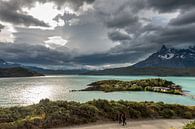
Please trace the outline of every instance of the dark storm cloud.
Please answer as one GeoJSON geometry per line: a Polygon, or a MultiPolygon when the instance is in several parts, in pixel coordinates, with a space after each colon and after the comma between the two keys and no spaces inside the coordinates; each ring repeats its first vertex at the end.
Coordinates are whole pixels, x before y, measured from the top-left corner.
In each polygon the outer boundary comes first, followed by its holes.
{"type": "Polygon", "coordinates": [[[114,32],[110,32],[109,31],[108,36],[112,41],[117,41],[130,40],[131,38],[129,35],[118,31],[112,31],[114,32]]]}
{"type": "MultiPolygon", "coordinates": [[[[130,54],[140,58],[145,55],[142,53],[148,54],[156,51],[164,44],[165,44],[171,47],[179,46],[182,44],[191,45],[195,45],[194,32],[194,25],[186,25],[194,22],[194,14],[193,7],[195,7],[195,0],[185,0],[187,1],[179,0],[171,0],[167,1],[163,0],[148,0],[128,1],[124,0],[122,5],[119,1],[118,4],[120,7],[113,11],[112,7],[110,7],[111,12],[107,8],[105,14],[101,9],[99,14],[105,17],[105,22],[108,28],[113,29],[119,29],[123,30],[129,34],[126,35],[131,35],[130,39],[119,34],[113,33],[108,33],[109,38],[114,41],[120,41],[119,45],[110,50],[119,52],[117,53],[124,52],[129,52],[134,50],[137,52],[130,54]],[[144,11],[151,10],[159,12],[158,18],[162,20],[167,18],[162,16],[159,14],[168,13],[180,12],[180,15],[169,23],[168,25],[165,24],[161,25],[160,23],[156,24],[151,20],[147,19],[147,22],[145,22],[145,26],[141,21],[143,16],[141,15],[144,11]],[[180,25],[182,24],[184,26],[173,26],[173,23],[180,25]],[[126,41],[122,41],[123,37],[126,41]]],[[[131,57],[133,56],[128,56],[131,57]]]]}
{"type": "Polygon", "coordinates": [[[50,27],[47,24],[42,21],[39,20],[29,15],[27,15],[22,12],[21,11],[20,3],[17,3],[20,1],[16,2],[18,1],[11,2],[13,1],[0,1],[0,21],[2,21],[12,23],[18,25],[22,25],[31,26],[29,25],[39,26],[50,27]]]}
{"type": "Polygon", "coordinates": [[[64,52],[57,51],[44,47],[46,46],[40,45],[21,44],[14,44],[4,43],[0,43],[0,58],[2,58],[8,61],[20,63],[38,64],[47,65],[56,65],[65,64],[65,62],[69,62],[71,57],[69,50],[66,48],[64,48],[64,52]]]}
{"type": "Polygon", "coordinates": [[[69,4],[73,9],[78,10],[80,6],[81,7],[84,3],[86,3],[90,4],[94,2],[96,0],[39,0],[37,1],[46,2],[53,2],[57,4],[60,9],[62,5],[66,3],[70,3],[69,4]]]}
{"type": "Polygon", "coordinates": [[[96,65],[94,66],[101,65],[111,64],[124,63],[132,63],[136,61],[137,61],[137,56],[138,56],[142,55],[139,53],[135,54],[129,53],[119,53],[115,54],[109,53],[103,53],[101,54],[92,54],[90,55],[77,57],[73,59],[74,62],[79,64],[86,65],[96,65]]]}
{"type": "Polygon", "coordinates": [[[194,24],[190,24],[183,26],[169,26],[165,28],[160,32],[159,33],[158,37],[156,42],[163,43],[170,43],[175,44],[173,43],[179,44],[190,43],[195,45],[195,35],[194,37],[195,31],[195,22],[194,24]]]}
{"type": "Polygon", "coordinates": [[[83,2],[89,3],[93,3],[94,0],[16,0],[11,0],[9,1],[0,1],[0,21],[2,21],[12,23],[17,25],[21,25],[30,26],[30,25],[37,26],[49,27],[50,26],[46,23],[37,19],[32,16],[28,15],[24,12],[22,10],[23,6],[24,7],[30,8],[33,7],[36,2],[44,3],[48,2],[52,2],[56,4],[58,7],[59,8],[63,6],[63,5],[67,3],[68,5],[76,10],[81,6],[85,3],[83,2]]]}
{"type": "Polygon", "coordinates": [[[5,26],[1,24],[0,25],[0,33],[1,31],[5,26]]]}
{"type": "MultiPolygon", "coordinates": [[[[132,9],[128,6],[124,6],[123,4],[118,7],[115,8],[117,9],[112,9],[113,7],[110,7],[111,9],[108,8],[108,9],[102,10],[100,9],[104,7],[94,7],[97,8],[97,12],[99,15],[99,16],[108,28],[122,28],[132,25],[136,24],[136,21],[137,23],[139,19],[138,18],[135,14],[132,13],[132,9]]],[[[119,2],[117,1],[116,1],[112,4],[116,4],[119,2]]]]}
{"type": "Polygon", "coordinates": [[[179,26],[180,25],[184,25],[188,24],[195,23],[195,9],[191,10],[187,12],[185,12],[177,16],[177,18],[172,19],[169,24],[171,25],[175,25],[179,26]]]}
{"type": "Polygon", "coordinates": [[[76,10],[80,7],[85,3],[86,3],[90,4],[94,2],[96,0],[16,0],[18,1],[14,0],[10,0],[9,3],[14,4],[16,4],[20,6],[21,7],[29,7],[29,8],[33,7],[36,2],[43,3],[51,2],[55,3],[58,8],[59,8],[63,7],[64,4],[67,4],[71,7],[76,10]]]}
{"type": "Polygon", "coordinates": [[[74,62],[79,64],[86,65],[90,65],[94,66],[111,64],[134,63],[138,61],[142,60],[145,58],[150,55],[150,53],[154,51],[154,50],[158,50],[158,47],[154,45],[150,44],[152,45],[144,44],[135,46],[133,44],[132,46],[127,43],[123,43],[122,45],[119,45],[115,47],[104,53],[95,54],[79,56],[73,59],[74,62]],[[151,47],[152,46],[152,49],[151,47]]]}
{"type": "Polygon", "coordinates": [[[137,17],[132,15],[128,13],[129,14],[125,13],[127,14],[122,13],[120,14],[120,13],[116,15],[118,16],[110,16],[110,17],[106,22],[107,26],[113,28],[123,28],[127,26],[135,24],[137,21],[138,23],[138,19],[137,17]]]}
{"type": "Polygon", "coordinates": [[[77,18],[77,15],[76,14],[72,14],[68,12],[65,12],[63,15],[59,14],[54,18],[52,19],[54,20],[58,22],[59,22],[60,19],[62,19],[66,22],[68,22],[75,18],[77,18]]]}
{"type": "MultiPolygon", "coordinates": [[[[94,0],[19,0],[17,1],[11,0],[8,7],[13,9],[11,18],[16,16],[18,14],[28,16],[19,9],[22,7],[33,7],[34,3],[38,1],[42,3],[50,2],[54,2],[57,7],[62,7],[62,5],[67,4],[76,11],[79,11],[84,2],[88,3],[95,3],[92,10],[84,12],[81,11],[79,15],[64,13],[64,15],[58,15],[53,19],[57,21],[62,20],[66,22],[78,21],[76,23],[70,26],[67,24],[62,27],[58,26],[52,32],[48,30],[31,30],[17,29],[18,33],[14,34],[15,38],[15,43],[11,44],[0,44],[0,55],[7,58],[9,61],[47,65],[67,65],[67,64],[100,66],[110,64],[135,63],[140,60],[145,58],[152,53],[157,51],[163,44],[173,47],[189,45],[195,45],[195,18],[195,12],[193,8],[195,5],[195,0],[119,0],[97,0],[94,2],[94,0]],[[67,48],[56,47],[55,49],[50,49],[45,47],[45,40],[53,36],[60,36],[69,42],[66,45],[67,48]],[[17,5],[12,7],[11,5],[17,5]],[[176,14],[180,14],[177,17],[176,14]]],[[[21,20],[18,21],[19,24],[29,25],[34,24],[39,25],[42,23],[32,19],[28,22],[21,20]]],[[[15,22],[9,19],[9,22],[13,23],[15,22]]],[[[4,11],[4,15],[8,15],[4,11]]]]}
{"type": "Polygon", "coordinates": [[[167,12],[174,11],[179,9],[186,10],[193,8],[194,8],[195,4],[195,1],[193,0],[147,0],[145,1],[146,5],[150,8],[153,8],[160,11],[161,12],[167,12]]]}
{"type": "Polygon", "coordinates": [[[16,12],[9,11],[3,10],[0,9],[0,20],[3,21],[15,24],[16,25],[20,25],[31,26],[29,25],[38,26],[49,27],[49,25],[45,23],[44,22],[34,18],[32,16],[20,14],[16,12]]]}

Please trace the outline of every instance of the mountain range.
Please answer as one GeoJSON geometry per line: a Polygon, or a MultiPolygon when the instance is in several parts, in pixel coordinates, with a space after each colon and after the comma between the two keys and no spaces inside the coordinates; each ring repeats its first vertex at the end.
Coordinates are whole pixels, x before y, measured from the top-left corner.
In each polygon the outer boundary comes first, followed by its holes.
{"type": "Polygon", "coordinates": [[[43,74],[71,74],[92,75],[146,75],[167,76],[195,76],[195,47],[190,47],[186,49],[167,48],[164,44],[160,50],[152,54],[147,58],[146,59],[135,64],[131,66],[125,67],[100,70],[91,71],[83,69],[79,70],[59,70],[45,69],[37,67],[30,66],[26,66],[14,63],[10,63],[0,59],[0,68],[7,68],[7,69],[21,67],[32,71],[35,72],[43,74]]]}
{"type": "Polygon", "coordinates": [[[182,49],[168,48],[164,45],[163,45],[160,50],[150,55],[149,57],[144,60],[137,63],[131,66],[125,67],[108,69],[96,71],[91,71],[84,74],[97,75],[147,75],[166,76],[195,76],[195,47],[190,47],[187,49],[182,49]]]}
{"type": "Polygon", "coordinates": [[[176,68],[191,68],[195,67],[195,47],[190,47],[187,49],[183,49],[167,48],[164,44],[161,49],[157,52],[153,54],[143,61],[140,62],[132,66],[135,67],[141,68],[146,67],[159,67],[176,68]]]}

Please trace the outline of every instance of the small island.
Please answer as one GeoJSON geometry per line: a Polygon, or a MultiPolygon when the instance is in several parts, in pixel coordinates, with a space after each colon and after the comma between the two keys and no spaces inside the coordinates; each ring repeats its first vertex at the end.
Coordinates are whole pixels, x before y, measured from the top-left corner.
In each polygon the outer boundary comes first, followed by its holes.
{"type": "Polygon", "coordinates": [[[123,91],[148,91],[164,93],[180,95],[183,95],[183,91],[181,86],[177,85],[170,81],[165,80],[158,78],[156,79],[147,79],[139,80],[129,81],[111,80],[105,80],[94,82],[88,85],[88,86],[90,86],[85,89],[79,90],[80,91],[102,91],[106,92],[123,91]]]}

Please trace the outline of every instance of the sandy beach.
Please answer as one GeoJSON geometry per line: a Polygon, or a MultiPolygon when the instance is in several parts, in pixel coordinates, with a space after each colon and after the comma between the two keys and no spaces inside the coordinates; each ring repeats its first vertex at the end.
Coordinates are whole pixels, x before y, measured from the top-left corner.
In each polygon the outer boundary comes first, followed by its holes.
{"type": "Polygon", "coordinates": [[[162,119],[158,120],[147,120],[131,121],[127,121],[127,125],[126,126],[122,126],[120,125],[116,122],[106,122],[108,123],[103,122],[99,122],[87,125],[76,126],[72,127],[56,128],[54,129],[172,129],[170,128],[178,129],[182,129],[185,124],[190,122],[192,120],[184,119],[162,119]]]}

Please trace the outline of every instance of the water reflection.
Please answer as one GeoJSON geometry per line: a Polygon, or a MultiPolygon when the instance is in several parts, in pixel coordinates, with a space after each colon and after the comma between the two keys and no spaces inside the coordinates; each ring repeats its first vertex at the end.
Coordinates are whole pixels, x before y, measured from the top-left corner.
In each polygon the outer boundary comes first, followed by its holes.
{"type": "Polygon", "coordinates": [[[30,103],[30,104],[34,103],[38,103],[41,99],[48,98],[52,98],[52,94],[53,88],[52,86],[45,85],[41,85],[39,86],[35,86],[29,87],[22,89],[21,90],[21,98],[18,99],[22,99],[19,101],[23,101],[25,103],[30,103]]]}
{"type": "MultiPolygon", "coordinates": [[[[172,95],[147,92],[115,92],[111,93],[97,92],[69,92],[69,90],[86,88],[87,84],[88,84],[94,81],[109,79],[128,80],[142,79],[151,78],[155,78],[157,77],[145,76],[52,76],[48,77],[24,78],[14,78],[0,79],[0,106],[30,105],[28,104],[38,103],[42,99],[48,98],[51,100],[60,100],[75,101],[84,102],[95,99],[121,100],[120,99],[132,101],[162,101],[168,103],[176,103],[188,105],[195,105],[195,101],[189,97],[172,95]]],[[[177,84],[182,85],[184,90],[192,91],[189,93],[195,95],[195,78],[191,77],[190,78],[186,77],[167,77],[163,78],[174,82],[177,84]]]]}

